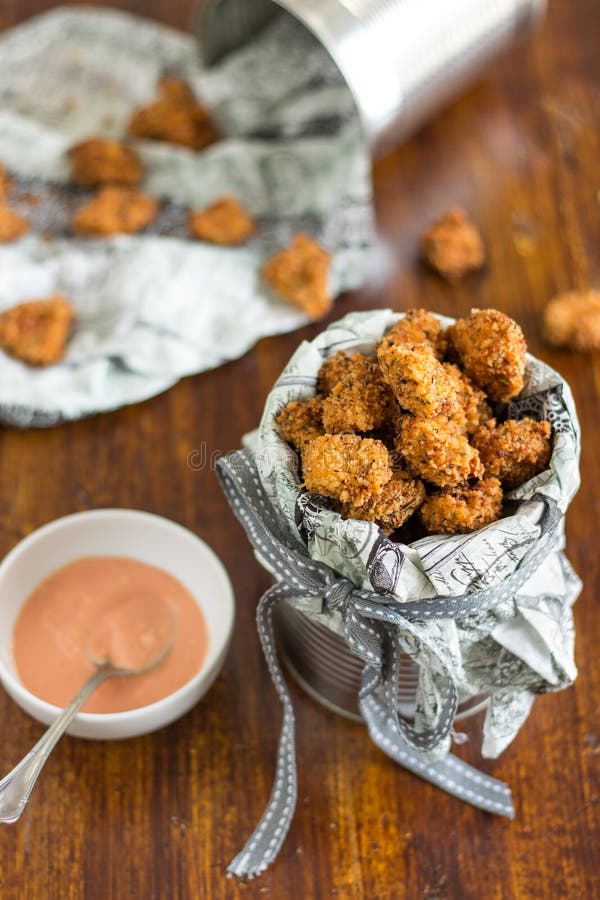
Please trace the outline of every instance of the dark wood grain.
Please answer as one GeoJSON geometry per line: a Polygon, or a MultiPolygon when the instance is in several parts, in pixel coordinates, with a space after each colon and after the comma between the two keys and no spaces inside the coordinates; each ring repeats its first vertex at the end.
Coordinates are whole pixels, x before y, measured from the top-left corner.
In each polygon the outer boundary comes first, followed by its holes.
{"type": "MultiPolygon", "coordinates": [[[[475,306],[498,306],[523,322],[531,350],[561,371],[572,385],[584,427],[583,485],[568,515],[569,555],[586,584],[576,608],[580,678],[573,690],[540,698],[518,738],[499,761],[482,766],[513,785],[518,814],[514,822],[501,821],[459,803],[396,767],[371,745],[362,728],[330,715],[295,689],[300,770],[299,804],[292,830],[276,865],[258,881],[242,885],[225,879],[225,866],[254,826],[270,790],[281,714],[257,645],[253,621],[256,601],[268,583],[226,505],[211,469],[195,470],[186,463],[190,451],[204,444],[210,452],[237,449],[242,434],[256,424],[269,387],[300,339],[315,336],[320,326],[261,342],[249,355],[216,371],[182,381],[166,395],[116,413],[43,432],[0,433],[0,553],[41,524],[72,511],[109,506],[141,508],[174,518],[210,542],[230,570],[238,598],[238,623],[229,660],[211,693],[184,719],[157,734],[121,743],[90,743],[66,738],[55,752],[22,821],[0,833],[0,896],[5,900],[207,898],[263,897],[500,900],[514,898],[587,900],[600,897],[600,643],[598,527],[600,516],[600,359],[547,351],[539,339],[540,310],[554,291],[600,283],[600,8],[596,0],[553,0],[547,22],[530,46],[517,50],[489,69],[485,82],[377,166],[375,175],[382,247],[371,289],[340,301],[335,313],[387,304],[400,309],[416,304],[454,315],[475,306]],[[456,202],[466,205],[482,228],[491,253],[488,271],[461,286],[448,288],[416,263],[417,236],[429,220],[456,202]]],[[[43,731],[0,691],[2,770],[17,761],[43,731]]],[[[113,4],[185,28],[192,14],[193,0],[127,0],[113,4]]],[[[0,27],[6,27],[53,5],[45,0],[0,0],[0,27]]],[[[465,758],[477,763],[476,742],[464,749],[465,758]]]]}

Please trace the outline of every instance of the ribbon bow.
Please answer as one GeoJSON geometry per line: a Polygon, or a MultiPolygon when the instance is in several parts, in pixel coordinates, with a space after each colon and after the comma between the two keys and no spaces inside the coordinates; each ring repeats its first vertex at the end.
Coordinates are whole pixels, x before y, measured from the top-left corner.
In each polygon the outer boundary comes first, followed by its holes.
{"type": "Polygon", "coordinates": [[[217,469],[222,487],[255,550],[279,580],[262,596],[257,609],[257,630],[270,675],[283,707],[283,720],[279,743],[274,786],[264,814],[248,842],[227,868],[230,875],[252,877],[264,871],[277,856],[291,825],[297,798],[297,780],[295,750],[295,721],[291,698],[277,657],[272,616],[276,605],[308,597],[321,599],[324,609],[341,614],[347,646],[364,661],[358,706],[374,743],[400,765],[457,797],[483,810],[514,818],[510,787],[448,754],[432,763],[425,754],[447,743],[458,706],[457,688],[446,664],[434,647],[427,647],[433,659],[440,700],[433,726],[420,730],[400,714],[397,701],[398,675],[402,638],[415,633],[419,625],[431,619],[457,619],[482,612],[516,593],[547,556],[561,513],[543,497],[546,507],[541,523],[541,536],[534,554],[510,576],[499,584],[459,597],[441,597],[400,603],[393,594],[361,590],[323,563],[311,559],[303,542],[279,519],[262,485],[251,452],[241,449],[218,462],[217,469]]]}

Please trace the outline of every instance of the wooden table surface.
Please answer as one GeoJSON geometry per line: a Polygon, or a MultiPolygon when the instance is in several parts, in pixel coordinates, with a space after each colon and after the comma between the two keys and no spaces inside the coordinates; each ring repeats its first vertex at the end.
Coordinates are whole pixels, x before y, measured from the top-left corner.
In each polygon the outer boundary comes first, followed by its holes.
{"type": "MultiPolygon", "coordinates": [[[[268,390],[301,338],[313,338],[321,325],[262,342],[243,358],[216,371],[184,380],[162,397],[108,415],[43,431],[0,433],[0,553],[49,520],[75,511],[112,506],[140,508],[177,520],[211,543],[230,571],[239,603],[237,626],[228,662],[210,694],[185,718],[154,735],[119,743],[93,743],[67,738],[57,748],[20,823],[3,829],[0,838],[0,896],[5,900],[200,898],[417,898],[589,900],[600,896],[600,574],[597,525],[600,514],[600,359],[548,351],[539,340],[540,309],[556,291],[600,283],[600,9],[597,0],[551,0],[548,20],[531,45],[518,49],[493,66],[479,86],[376,168],[377,202],[383,248],[379,277],[370,289],[339,301],[332,318],[361,307],[423,305],[446,314],[462,314],[472,306],[496,306],[522,321],[531,350],[563,373],[573,387],[584,430],[583,487],[568,513],[568,553],[586,586],[576,606],[578,681],[573,689],[539,698],[521,733],[500,760],[481,765],[512,785],[518,813],[514,822],[497,819],[460,803],[395,766],[370,743],[363,728],[333,716],[294,688],[298,724],[299,802],[291,832],[277,863],[260,880],[239,884],[225,878],[225,867],[255,825],[270,791],[281,712],[260,653],[254,627],[254,606],[270,580],[257,564],[209,469],[197,470],[186,463],[193,449],[224,452],[238,448],[242,434],[256,425],[268,390]],[[416,262],[417,237],[427,222],[455,202],[466,206],[480,225],[490,250],[488,271],[458,287],[447,287],[416,262]]],[[[5,771],[27,751],[43,730],[0,691],[0,754],[5,771]]],[[[185,28],[190,19],[192,0],[124,0],[119,6],[185,28]]],[[[0,29],[52,6],[47,0],[0,0],[0,29]]],[[[477,764],[476,739],[460,755],[477,764]]],[[[467,729],[475,738],[480,721],[473,721],[467,729]]]]}

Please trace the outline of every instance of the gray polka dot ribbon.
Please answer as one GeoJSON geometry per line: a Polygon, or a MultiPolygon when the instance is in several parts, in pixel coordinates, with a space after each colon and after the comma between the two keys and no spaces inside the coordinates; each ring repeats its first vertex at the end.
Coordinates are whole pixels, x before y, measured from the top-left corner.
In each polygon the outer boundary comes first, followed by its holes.
{"type": "Polygon", "coordinates": [[[401,652],[420,624],[433,619],[458,619],[483,611],[515,594],[549,554],[561,513],[547,501],[535,553],[502,583],[459,597],[441,597],[400,603],[394,595],[359,589],[328,566],[310,558],[306,546],[279,517],[263,489],[251,451],[240,450],[219,461],[217,469],[222,488],[256,552],[273,571],[277,581],[262,597],[257,608],[257,627],[262,649],[275,687],[283,707],[283,722],[279,743],[274,786],[266,810],[246,845],[230,864],[228,874],[250,878],[263,872],[275,859],[287,835],[295,809],[297,793],[295,746],[295,722],[291,698],[278,660],[274,636],[273,613],[278,604],[308,597],[320,598],[324,609],[338,612],[342,618],[346,643],[364,662],[358,705],[373,742],[400,765],[453,795],[481,809],[513,818],[514,810],[509,787],[459,760],[448,753],[432,763],[427,754],[448,742],[457,708],[457,689],[449,669],[433,645],[426,647],[441,697],[433,726],[422,730],[401,715],[397,701],[398,675],[401,652]]]}

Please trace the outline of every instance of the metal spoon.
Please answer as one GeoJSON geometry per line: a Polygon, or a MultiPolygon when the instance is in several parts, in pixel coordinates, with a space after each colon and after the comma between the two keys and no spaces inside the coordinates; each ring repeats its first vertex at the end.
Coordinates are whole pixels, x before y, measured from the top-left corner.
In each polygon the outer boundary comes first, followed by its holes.
{"type": "Polygon", "coordinates": [[[129,677],[146,673],[154,669],[167,657],[172,647],[174,634],[171,628],[171,633],[165,642],[144,666],[136,668],[125,668],[114,665],[109,658],[100,659],[94,658],[94,651],[88,648],[87,655],[96,670],[83,685],[70,703],[60,714],[40,739],[16,767],[0,781],[0,823],[13,823],[20,819],[35,784],[52,751],[77,713],[90,696],[107,680],[117,677],[129,677]]]}

